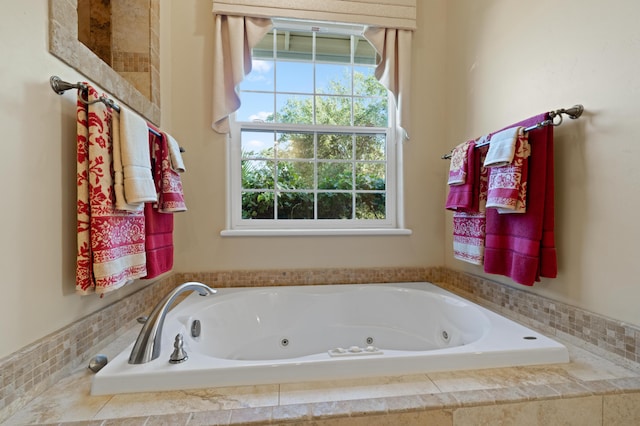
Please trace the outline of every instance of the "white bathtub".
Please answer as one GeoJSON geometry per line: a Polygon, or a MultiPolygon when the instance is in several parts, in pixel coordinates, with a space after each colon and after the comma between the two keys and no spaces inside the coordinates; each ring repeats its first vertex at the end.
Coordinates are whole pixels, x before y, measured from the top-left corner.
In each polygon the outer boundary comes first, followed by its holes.
{"type": "Polygon", "coordinates": [[[423,283],[303,286],[220,289],[216,295],[202,297],[194,293],[172,310],[165,321],[160,358],[142,365],[128,365],[131,345],[94,376],[91,394],[96,395],[117,393],[292,382],[425,373],[440,371],[569,362],[567,349],[557,342],[431,284],[423,283]],[[182,333],[188,360],[179,364],[168,363],[177,333],[182,333]],[[193,338],[191,330],[194,319],[201,322],[201,335],[193,338]]]}

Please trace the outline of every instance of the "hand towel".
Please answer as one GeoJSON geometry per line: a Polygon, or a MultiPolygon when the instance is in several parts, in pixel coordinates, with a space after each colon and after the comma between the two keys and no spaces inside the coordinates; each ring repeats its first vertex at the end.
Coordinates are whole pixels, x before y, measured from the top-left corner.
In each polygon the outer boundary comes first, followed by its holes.
{"type": "Polygon", "coordinates": [[[484,245],[486,222],[486,216],[485,212],[480,212],[472,213],[460,211],[453,212],[453,242],[454,258],[477,265],[482,265],[484,258],[484,245]]]}
{"type": "MultiPolygon", "coordinates": [[[[147,271],[147,275],[142,279],[151,279],[171,270],[173,266],[174,251],[173,242],[173,215],[164,213],[158,210],[158,203],[145,203],[144,211],[145,219],[145,248],[147,261],[146,265],[147,271]]],[[[152,161],[152,171],[154,178],[154,185],[159,195],[162,190],[163,181],[162,166],[162,149],[165,145],[163,139],[162,132],[153,126],[149,125],[151,129],[155,130],[160,136],[152,132],[148,132],[150,153],[152,161]]]]}
{"type": "Polygon", "coordinates": [[[121,106],[120,121],[120,132],[121,154],[124,176],[124,186],[125,196],[127,203],[131,204],[157,201],[157,196],[151,172],[151,164],[149,150],[148,133],[149,133],[146,121],[133,112],[121,106]]]}
{"type": "Polygon", "coordinates": [[[526,212],[526,199],[528,164],[528,158],[530,155],[530,149],[527,134],[521,133],[517,137],[515,154],[511,163],[505,166],[489,168],[489,180],[488,185],[487,208],[498,208],[499,213],[522,213],[526,212]]]}
{"type": "Polygon", "coordinates": [[[186,171],[185,166],[183,161],[182,156],[178,142],[174,138],[174,137],[167,133],[165,133],[167,140],[169,151],[169,156],[172,169],[181,173],[186,171]]]}
{"type": "Polygon", "coordinates": [[[465,173],[466,176],[465,183],[460,185],[450,185],[445,207],[446,209],[456,211],[478,211],[478,187],[477,183],[479,178],[480,169],[477,160],[478,158],[475,151],[475,142],[472,140],[466,144],[468,149],[466,151],[467,161],[461,166],[466,168],[465,173]]]}
{"type": "Polygon", "coordinates": [[[76,266],[76,291],[83,295],[94,292],[101,295],[121,287],[131,281],[146,275],[145,259],[144,217],[142,212],[125,212],[116,210],[113,189],[112,161],[113,140],[109,129],[113,111],[97,99],[98,95],[94,88],[88,85],[88,101],[93,103],[87,106],[83,101],[83,90],[78,91],[77,112],[77,218],[78,248],[76,266]]]}
{"type": "Polygon", "coordinates": [[[458,145],[453,149],[451,154],[448,184],[451,185],[460,185],[465,183],[467,166],[468,150],[471,140],[458,145]]]}
{"type": "Polygon", "coordinates": [[[517,126],[503,130],[491,135],[489,148],[484,163],[484,167],[497,167],[506,166],[512,163],[515,152],[517,138],[519,134],[523,133],[523,126],[517,126]]]}
{"type": "MultiPolygon", "coordinates": [[[[500,214],[494,209],[487,209],[484,272],[504,275],[523,285],[531,286],[542,277],[554,278],[557,274],[557,264],[554,237],[554,200],[553,149],[553,126],[546,126],[528,132],[531,153],[529,160],[529,175],[527,189],[527,208],[525,214],[500,214]]],[[[547,119],[549,114],[540,114],[516,124],[525,127],[531,126],[547,119]]]]}
{"type": "Polygon", "coordinates": [[[180,174],[172,168],[170,159],[168,137],[166,133],[162,133],[162,137],[157,137],[154,146],[154,157],[156,164],[155,177],[156,182],[160,182],[157,206],[158,211],[165,213],[173,213],[186,211],[187,209],[184,197],[180,174]]]}
{"type": "Polygon", "coordinates": [[[487,148],[473,149],[473,158],[468,159],[473,165],[471,169],[475,172],[467,176],[476,189],[474,197],[474,205],[471,209],[455,211],[453,215],[453,249],[455,258],[470,263],[478,265],[483,265],[484,255],[486,220],[486,202],[488,178],[487,169],[481,166],[485,156],[487,148]]]}
{"type": "Polygon", "coordinates": [[[116,111],[112,111],[112,128],[111,133],[113,141],[113,158],[114,180],[115,203],[115,207],[117,210],[130,211],[143,211],[144,203],[129,204],[126,199],[124,185],[124,175],[121,152],[120,129],[120,114],[116,111]]]}

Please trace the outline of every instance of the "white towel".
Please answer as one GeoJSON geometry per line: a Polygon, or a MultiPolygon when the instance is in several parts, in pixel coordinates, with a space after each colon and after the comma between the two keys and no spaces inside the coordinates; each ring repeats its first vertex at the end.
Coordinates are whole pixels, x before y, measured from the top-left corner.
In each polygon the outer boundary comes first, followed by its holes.
{"type": "Polygon", "coordinates": [[[177,172],[185,172],[185,166],[182,157],[179,144],[170,134],[166,133],[165,134],[167,137],[167,142],[169,150],[169,155],[172,169],[177,172]]]}
{"type": "Polygon", "coordinates": [[[144,207],[144,203],[128,204],[126,201],[124,190],[124,176],[121,153],[120,130],[120,117],[118,112],[114,110],[112,116],[112,129],[113,151],[114,184],[115,196],[115,207],[117,210],[130,211],[141,211],[144,207]]]}
{"type": "Polygon", "coordinates": [[[149,146],[149,134],[148,126],[145,120],[133,112],[121,106],[120,121],[120,147],[124,177],[124,192],[127,203],[131,204],[157,201],[157,195],[155,186],[152,175],[149,146]]]}
{"type": "Polygon", "coordinates": [[[517,136],[521,133],[524,128],[522,127],[513,127],[499,132],[491,136],[489,148],[484,163],[484,167],[500,167],[508,165],[513,161],[517,136]]]}

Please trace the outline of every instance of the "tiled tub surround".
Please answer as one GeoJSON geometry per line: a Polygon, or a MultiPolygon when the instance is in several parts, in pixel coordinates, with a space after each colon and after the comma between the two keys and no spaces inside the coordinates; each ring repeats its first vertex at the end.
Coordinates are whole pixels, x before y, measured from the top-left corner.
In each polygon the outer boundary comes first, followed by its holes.
{"type": "Polygon", "coordinates": [[[337,424],[439,424],[447,425],[494,424],[504,420],[508,424],[640,424],[640,370],[636,357],[640,331],[636,328],[510,287],[442,268],[383,268],[360,270],[228,271],[198,274],[174,274],[107,308],[0,361],[2,379],[0,420],[10,424],[64,423],[76,421],[95,424],[131,424],[278,424],[282,423],[337,424]],[[90,397],[89,393],[91,374],[86,367],[89,357],[103,351],[111,358],[134,340],[139,330],[134,318],[145,312],[174,285],[190,280],[202,281],[214,287],[230,286],[311,284],[353,282],[430,281],[558,338],[570,348],[572,363],[547,366],[464,371],[320,383],[286,384],[90,397]],[[102,324],[100,320],[113,322],[102,330],[82,324],[102,324]],[[529,311],[537,317],[525,317],[529,311]],[[615,344],[620,338],[625,345],[615,344]]]}

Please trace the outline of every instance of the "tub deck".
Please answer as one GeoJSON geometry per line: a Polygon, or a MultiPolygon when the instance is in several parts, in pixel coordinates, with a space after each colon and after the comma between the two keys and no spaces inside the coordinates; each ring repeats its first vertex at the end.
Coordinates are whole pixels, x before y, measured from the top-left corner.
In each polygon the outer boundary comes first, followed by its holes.
{"type": "MultiPolygon", "coordinates": [[[[569,349],[571,362],[567,364],[442,372],[405,376],[383,377],[339,381],[200,389],[196,390],[93,396],[89,393],[92,375],[87,368],[81,368],[43,393],[4,424],[11,425],[83,423],[89,425],[105,425],[117,424],[138,425],[269,424],[363,425],[390,424],[434,424],[439,425],[494,424],[508,416],[517,424],[559,424],[593,425],[622,424],[640,424],[640,368],[619,365],[560,339],[569,349]]],[[[132,322],[130,330],[101,351],[111,358],[124,349],[137,335],[140,325],[132,322]]]]}

